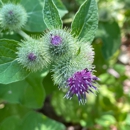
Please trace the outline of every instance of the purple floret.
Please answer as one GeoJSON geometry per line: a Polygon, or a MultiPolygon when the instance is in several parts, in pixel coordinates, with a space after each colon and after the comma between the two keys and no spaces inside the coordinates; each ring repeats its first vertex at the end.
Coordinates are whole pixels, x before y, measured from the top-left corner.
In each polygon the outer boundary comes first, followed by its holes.
{"type": "Polygon", "coordinates": [[[60,45],[62,42],[62,38],[60,36],[54,35],[56,36],[51,36],[51,44],[55,46],[60,45]]]}
{"type": "Polygon", "coordinates": [[[86,92],[89,93],[89,92],[94,93],[94,90],[97,90],[97,86],[96,88],[94,85],[98,79],[97,77],[92,74],[92,72],[86,69],[84,69],[84,70],[76,72],[74,75],[67,80],[67,84],[69,88],[69,90],[65,96],[68,99],[70,99],[74,96],[72,95],[76,95],[78,97],[79,103],[85,104],[86,102],[86,92]]]}
{"type": "Polygon", "coordinates": [[[8,12],[11,16],[13,13],[13,11],[11,10],[8,12]]]}
{"type": "Polygon", "coordinates": [[[36,59],[36,55],[33,53],[29,53],[28,56],[28,60],[30,61],[34,61],[36,59]]]}

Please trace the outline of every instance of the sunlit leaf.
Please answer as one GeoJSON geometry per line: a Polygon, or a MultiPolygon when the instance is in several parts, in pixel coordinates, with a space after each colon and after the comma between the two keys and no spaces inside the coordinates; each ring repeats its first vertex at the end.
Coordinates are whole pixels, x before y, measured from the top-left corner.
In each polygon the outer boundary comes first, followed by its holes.
{"type": "Polygon", "coordinates": [[[16,49],[18,46],[18,42],[13,40],[1,39],[0,42],[0,83],[5,84],[7,84],[18,81],[25,79],[28,76],[29,72],[24,69],[23,68],[16,60],[16,49]]]}
{"type": "Polygon", "coordinates": [[[52,0],[47,1],[49,0],[44,0],[43,16],[44,21],[46,25],[48,28],[49,29],[60,27],[62,27],[62,22],[59,15],[58,11],[55,5],[52,0]]]}
{"type": "Polygon", "coordinates": [[[90,42],[90,44],[93,40],[96,33],[96,32],[98,25],[98,12],[96,0],[85,0],[85,1],[80,7],[74,18],[73,22],[72,23],[72,35],[73,33],[75,37],[76,36],[80,39],[81,39],[86,42],[90,42]]]}

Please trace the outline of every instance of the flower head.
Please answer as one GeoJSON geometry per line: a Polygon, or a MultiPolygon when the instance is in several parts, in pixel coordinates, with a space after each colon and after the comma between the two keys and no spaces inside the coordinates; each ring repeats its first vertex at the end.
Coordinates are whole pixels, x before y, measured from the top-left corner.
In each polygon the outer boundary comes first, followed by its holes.
{"type": "Polygon", "coordinates": [[[83,103],[82,104],[86,103],[86,92],[89,93],[89,92],[93,93],[95,89],[96,91],[97,89],[98,88],[94,86],[94,85],[98,79],[98,78],[91,73],[93,72],[86,69],[79,71],[75,73],[69,78],[68,77],[67,84],[69,88],[69,90],[65,96],[68,99],[70,99],[74,96],[72,95],[76,95],[78,97],[79,103],[83,103]]]}
{"type": "Polygon", "coordinates": [[[47,66],[50,62],[49,57],[45,56],[47,55],[43,53],[45,52],[43,51],[44,49],[41,42],[38,41],[34,39],[31,38],[25,41],[22,41],[22,43],[20,43],[20,47],[18,47],[17,58],[18,56],[17,61],[27,69],[31,71],[35,71],[40,70],[47,66]]]}
{"type": "Polygon", "coordinates": [[[37,57],[36,56],[34,53],[29,53],[28,56],[27,56],[29,61],[32,62],[30,61],[35,61],[37,57]]]}
{"type": "Polygon", "coordinates": [[[10,3],[6,4],[4,4],[0,10],[0,24],[3,29],[7,29],[11,30],[16,31],[24,26],[27,21],[27,14],[25,10],[21,5],[17,4],[17,5],[10,3]]]}
{"type": "Polygon", "coordinates": [[[73,37],[68,30],[64,29],[54,29],[48,32],[44,35],[42,40],[45,52],[45,53],[50,55],[51,58],[52,56],[52,60],[56,60],[54,59],[61,57],[65,55],[69,55],[73,54],[75,49],[76,49],[76,46],[75,41],[76,41],[73,37]]]}

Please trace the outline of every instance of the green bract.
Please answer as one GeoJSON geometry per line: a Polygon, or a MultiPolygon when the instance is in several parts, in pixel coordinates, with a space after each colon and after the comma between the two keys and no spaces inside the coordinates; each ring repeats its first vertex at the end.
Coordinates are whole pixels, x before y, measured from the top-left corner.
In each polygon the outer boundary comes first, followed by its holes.
{"type": "Polygon", "coordinates": [[[4,4],[1,9],[0,12],[0,25],[3,29],[7,29],[15,31],[20,29],[24,26],[27,21],[27,14],[24,8],[19,4],[16,5],[11,3],[7,3],[9,4],[4,4]]]}
{"type": "Polygon", "coordinates": [[[83,65],[85,69],[86,68],[91,69],[92,68],[92,64],[94,60],[94,53],[95,55],[92,45],[89,45],[89,43],[80,42],[80,41],[77,43],[79,47],[79,53],[77,53],[76,61],[82,64],[82,67],[83,65]]]}
{"type": "Polygon", "coordinates": [[[17,54],[18,56],[17,61],[27,69],[33,71],[41,70],[42,69],[48,65],[49,61],[49,57],[46,57],[48,56],[44,53],[42,43],[37,40],[31,38],[25,41],[21,41],[23,42],[21,43],[19,48],[18,46],[18,50],[17,54]]]}

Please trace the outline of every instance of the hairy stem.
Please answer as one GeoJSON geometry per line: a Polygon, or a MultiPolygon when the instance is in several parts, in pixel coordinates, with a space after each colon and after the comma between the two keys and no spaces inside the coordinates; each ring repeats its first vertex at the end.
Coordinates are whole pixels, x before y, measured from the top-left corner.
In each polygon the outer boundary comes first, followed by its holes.
{"type": "Polygon", "coordinates": [[[3,4],[2,0],[0,0],[0,2],[3,6],[3,4]]]}
{"type": "Polygon", "coordinates": [[[20,30],[17,32],[20,36],[21,36],[26,39],[29,39],[31,37],[24,32],[25,31],[20,30]]]}

